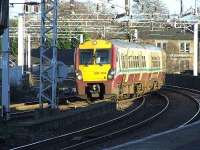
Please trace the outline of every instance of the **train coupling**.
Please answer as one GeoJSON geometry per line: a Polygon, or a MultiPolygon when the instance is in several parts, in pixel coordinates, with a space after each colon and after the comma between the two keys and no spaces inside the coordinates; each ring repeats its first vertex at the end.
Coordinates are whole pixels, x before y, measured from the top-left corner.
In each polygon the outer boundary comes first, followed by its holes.
{"type": "Polygon", "coordinates": [[[90,89],[90,92],[93,94],[99,93],[100,92],[100,88],[99,84],[93,84],[90,89]]]}

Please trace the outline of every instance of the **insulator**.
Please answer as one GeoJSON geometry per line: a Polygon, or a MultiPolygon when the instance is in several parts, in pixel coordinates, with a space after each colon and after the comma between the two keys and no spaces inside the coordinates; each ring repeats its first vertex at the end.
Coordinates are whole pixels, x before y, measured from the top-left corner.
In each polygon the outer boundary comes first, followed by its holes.
{"type": "Polygon", "coordinates": [[[142,12],[144,9],[144,5],[142,5],[141,8],[142,12]]]}
{"type": "Polygon", "coordinates": [[[70,0],[70,6],[74,6],[75,5],[75,1],[74,0],[70,0]]]}
{"type": "Polygon", "coordinates": [[[110,7],[114,9],[116,7],[114,5],[110,5],[112,6],[110,7]]]}
{"type": "Polygon", "coordinates": [[[155,12],[157,12],[157,7],[154,8],[155,12]]]}
{"type": "Polygon", "coordinates": [[[97,4],[96,9],[98,12],[99,10],[99,4],[97,4]]]}

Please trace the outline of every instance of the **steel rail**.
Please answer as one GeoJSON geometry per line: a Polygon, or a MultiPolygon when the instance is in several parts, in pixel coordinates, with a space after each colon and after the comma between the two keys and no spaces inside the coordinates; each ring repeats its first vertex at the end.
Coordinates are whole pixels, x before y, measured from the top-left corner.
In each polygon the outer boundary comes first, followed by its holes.
{"type": "Polygon", "coordinates": [[[111,133],[95,138],[89,140],[76,144],[63,148],[60,150],[75,149],[79,146],[91,143],[94,143],[96,141],[110,137],[114,136],[118,134],[121,134],[133,128],[138,127],[155,119],[165,112],[168,108],[169,104],[169,100],[167,96],[163,94],[160,94],[166,101],[167,102],[164,108],[160,111],[154,115],[140,122],[127,127],[111,133]]]}
{"type": "Polygon", "coordinates": [[[70,136],[74,134],[80,133],[86,131],[88,131],[95,128],[105,125],[118,120],[123,118],[138,110],[144,105],[146,100],[144,99],[146,98],[143,98],[142,103],[134,109],[131,111],[118,117],[108,121],[101,123],[100,123],[96,125],[91,126],[80,130],[71,132],[69,133],[54,137],[39,141],[29,144],[25,145],[10,149],[11,150],[15,150],[28,149],[34,146],[39,146],[41,144],[45,144],[45,143],[53,141],[61,138],[66,138],[64,137],[70,136]]]}
{"type": "Polygon", "coordinates": [[[181,90],[185,90],[193,93],[187,93],[179,91],[176,90],[176,92],[178,92],[184,95],[185,95],[191,99],[197,104],[197,108],[198,108],[196,113],[187,121],[181,125],[180,124],[179,128],[182,127],[183,127],[193,122],[200,113],[200,99],[198,99],[195,97],[191,95],[195,93],[193,92],[200,94],[200,91],[193,89],[186,88],[177,86],[166,85],[165,89],[175,90],[174,89],[175,88],[181,90]]]}

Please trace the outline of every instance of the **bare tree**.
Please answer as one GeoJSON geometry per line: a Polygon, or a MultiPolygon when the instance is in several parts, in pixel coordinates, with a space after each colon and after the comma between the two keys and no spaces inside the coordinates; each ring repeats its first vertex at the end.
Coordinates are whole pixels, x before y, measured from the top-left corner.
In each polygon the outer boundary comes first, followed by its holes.
{"type": "Polygon", "coordinates": [[[74,13],[78,14],[85,13],[89,13],[91,12],[86,5],[86,3],[79,2],[77,1],[71,0],[70,2],[62,1],[60,2],[59,9],[59,16],[64,16],[70,14],[74,14],[74,13]]]}
{"type": "Polygon", "coordinates": [[[132,8],[132,12],[133,16],[135,14],[142,14],[140,13],[146,14],[152,17],[155,17],[156,15],[163,14],[168,14],[169,12],[169,11],[165,5],[161,0],[135,0],[131,1],[133,2],[132,8]]]}

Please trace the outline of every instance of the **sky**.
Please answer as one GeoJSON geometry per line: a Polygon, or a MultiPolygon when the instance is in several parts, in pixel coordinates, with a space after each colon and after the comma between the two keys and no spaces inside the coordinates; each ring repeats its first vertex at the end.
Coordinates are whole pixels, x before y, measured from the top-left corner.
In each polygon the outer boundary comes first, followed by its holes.
{"type": "MultiPolygon", "coordinates": [[[[160,0],[163,1],[166,5],[168,9],[169,9],[171,14],[178,13],[179,13],[180,9],[180,0],[160,0]]],[[[183,0],[184,8],[183,6],[184,10],[185,11],[191,7],[193,6],[194,9],[195,0],[183,0]]],[[[22,5],[16,5],[15,7],[10,9],[11,16],[17,16],[17,12],[18,14],[22,9],[22,5]]],[[[112,0],[112,3],[116,4],[123,7],[124,5],[124,0],[112,0]]],[[[26,0],[10,0],[10,3],[22,3],[26,0]]],[[[102,2],[103,1],[107,1],[105,0],[89,0],[93,2],[95,1],[98,2],[98,1],[102,2]]],[[[80,1],[90,1],[88,0],[77,0],[80,1]]],[[[199,1],[198,3],[200,6],[200,0],[196,0],[199,1]]],[[[38,1],[38,2],[41,0],[32,0],[34,1],[38,1]]],[[[119,7],[119,11],[123,11],[120,9],[119,7]]],[[[68,1],[70,0],[65,0],[68,1]]]]}

